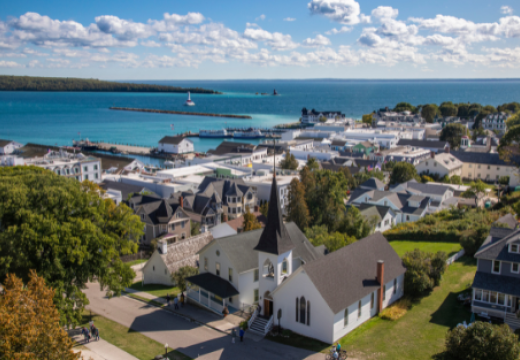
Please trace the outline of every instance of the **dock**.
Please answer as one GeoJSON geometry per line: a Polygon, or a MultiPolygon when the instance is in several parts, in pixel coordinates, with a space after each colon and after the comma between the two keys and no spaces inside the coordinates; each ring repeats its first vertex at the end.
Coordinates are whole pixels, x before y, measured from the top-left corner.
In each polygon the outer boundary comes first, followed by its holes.
{"type": "Polygon", "coordinates": [[[110,107],[109,110],[132,111],[136,112],[159,113],[163,114],[186,115],[200,116],[217,117],[224,118],[247,119],[252,119],[252,117],[247,115],[220,114],[210,113],[189,112],[181,111],[166,110],[152,109],[130,108],[122,107],[110,107]]]}
{"type": "Polygon", "coordinates": [[[119,153],[123,154],[146,155],[150,155],[152,148],[150,147],[145,147],[134,145],[115,144],[103,142],[94,142],[97,146],[98,150],[107,151],[111,151],[114,147],[119,153]]]}

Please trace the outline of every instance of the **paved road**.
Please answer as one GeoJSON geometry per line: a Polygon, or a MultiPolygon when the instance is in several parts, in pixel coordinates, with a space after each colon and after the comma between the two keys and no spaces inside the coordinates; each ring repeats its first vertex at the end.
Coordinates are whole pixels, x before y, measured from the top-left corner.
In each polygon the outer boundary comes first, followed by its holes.
{"type": "Polygon", "coordinates": [[[244,343],[231,344],[231,337],[209,328],[195,324],[171,313],[126,297],[107,299],[104,292],[99,291],[99,284],[89,284],[85,292],[90,301],[87,308],[95,312],[147,336],[163,344],[167,343],[171,347],[193,358],[198,358],[206,360],[221,359],[268,359],[279,360],[283,359],[292,360],[308,359],[313,360],[324,359],[324,355],[264,340],[257,342],[245,339],[244,343]]]}

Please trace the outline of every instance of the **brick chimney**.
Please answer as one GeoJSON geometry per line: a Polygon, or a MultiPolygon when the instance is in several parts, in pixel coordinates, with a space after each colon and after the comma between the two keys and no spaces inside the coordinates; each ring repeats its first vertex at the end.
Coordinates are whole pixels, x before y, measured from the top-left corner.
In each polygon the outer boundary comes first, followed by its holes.
{"type": "Polygon", "coordinates": [[[449,145],[445,147],[445,153],[450,153],[450,146],[449,145]]]}
{"type": "Polygon", "coordinates": [[[183,197],[181,195],[179,198],[180,207],[183,208],[184,206],[182,205],[184,205],[183,201],[183,197]]]}
{"type": "Polygon", "coordinates": [[[380,286],[378,293],[377,299],[378,303],[377,302],[378,309],[378,313],[382,312],[383,304],[383,293],[384,289],[383,288],[385,283],[384,282],[384,261],[380,259],[377,263],[377,281],[379,282],[380,286]]]}
{"type": "Polygon", "coordinates": [[[434,151],[430,151],[430,156],[433,160],[435,157],[435,152],[434,151]]]}
{"type": "Polygon", "coordinates": [[[223,214],[223,220],[221,221],[226,222],[228,221],[228,215],[227,214],[223,214]]]}
{"type": "Polygon", "coordinates": [[[256,205],[254,207],[254,212],[259,212],[259,207],[260,206],[256,205]]]}

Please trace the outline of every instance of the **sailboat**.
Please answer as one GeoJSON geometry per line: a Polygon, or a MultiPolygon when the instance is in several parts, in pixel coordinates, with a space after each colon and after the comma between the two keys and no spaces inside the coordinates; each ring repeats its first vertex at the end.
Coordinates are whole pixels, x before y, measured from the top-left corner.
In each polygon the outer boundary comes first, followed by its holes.
{"type": "Polygon", "coordinates": [[[191,100],[190,93],[189,91],[188,93],[188,98],[185,102],[184,105],[187,106],[195,106],[195,103],[191,100]]]}

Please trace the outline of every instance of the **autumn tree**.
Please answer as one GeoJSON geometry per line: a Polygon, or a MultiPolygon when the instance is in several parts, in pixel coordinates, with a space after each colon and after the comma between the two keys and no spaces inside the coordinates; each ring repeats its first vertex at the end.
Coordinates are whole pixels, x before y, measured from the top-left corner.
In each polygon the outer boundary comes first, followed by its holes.
{"type": "Polygon", "coordinates": [[[366,124],[370,126],[372,126],[373,120],[373,114],[372,113],[368,114],[362,115],[362,123],[366,124]]]}
{"type": "Polygon", "coordinates": [[[262,226],[255,215],[251,213],[249,208],[247,208],[245,213],[243,217],[243,231],[245,232],[262,228],[262,226]]]}
{"type": "Polygon", "coordinates": [[[288,217],[288,221],[293,221],[300,229],[304,229],[308,227],[310,221],[310,217],[308,208],[305,199],[305,189],[303,184],[295,177],[290,183],[289,192],[288,217]]]}
{"type": "Polygon", "coordinates": [[[60,325],[60,315],[53,302],[55,294],[54,290],[46,286],[43,278],[38,276],[34,270],[30,270],[28,274],[29,281],[25,288],[21,279],[12,274],[8,275],[4,283],[4,292],[0,297],[0,359],[10,360],[19,359],[51,360],[58,359],[71,360],[79,358],[80,353],[76,354],[72,351],[73,342],[66,332],[60,325]]]}
{"type": "Polygon", "coordinates": [[[268,213],[269,202],[267,200],[261,204],[259,209],[260,213],[266,217],[267,217],[268,213]]]}
{"type": "Polygon", "coordinates": [[[107,296],[119,295],[123,289],[130,285],[135,275],[132,269],[120,260],[121,255],[135,253],[138,247],[137,240],[143,233],[143,224],[130,208],[123,204],[116,206],[112,200],[100,198],[97,186],[90,183],[80,183],[76,180],[57,175],[50,171],[34,167],[0,168],[0,262],[0,278],[4,278],[8,274],[14,274],[25,282],[29,281],[30,270],[34,269],[55,292],[54,304],[60,313],[61,324],[74,324],[79,322],[84,305],[88,304],[88,300],[81,290],[89,280],[98,280],[102,288],[107,289],[107,296]]]}

